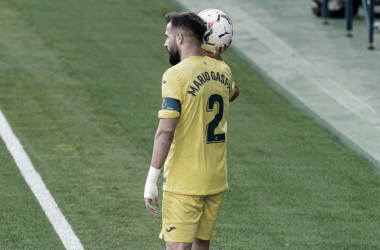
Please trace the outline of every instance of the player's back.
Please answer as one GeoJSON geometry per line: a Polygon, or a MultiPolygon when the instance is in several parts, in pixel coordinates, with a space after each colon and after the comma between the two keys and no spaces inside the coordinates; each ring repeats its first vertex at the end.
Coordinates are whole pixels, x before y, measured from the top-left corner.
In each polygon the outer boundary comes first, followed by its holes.
{"type": "Polygon", "coordinates": [[[199,195],[211,194],[223,191],[227,188],[226,157],[227,127],[227,117],[229,105],[229,99],[234,93],[232,77],[229,67],[224,63],[208,57],[198,57],[192,56],[171,68],[163,76],[163,97],[173,98],[180,101],[180,113],[173,142],[165,164],[164,181],[164,190],[177,193],[199,195]]]}

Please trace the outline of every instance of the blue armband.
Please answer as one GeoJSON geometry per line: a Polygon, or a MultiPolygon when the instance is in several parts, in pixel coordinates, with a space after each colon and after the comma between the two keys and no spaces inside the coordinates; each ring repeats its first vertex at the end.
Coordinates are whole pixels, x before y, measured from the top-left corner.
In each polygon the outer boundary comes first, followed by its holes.
{"type": "Polygon", "coordinates": [[[167,110],[176,111],[180,113],[180,101],[176,100],[177,99],[167,98],[163,98],[162,105],[162,109],[160,110],[167,110]]]}

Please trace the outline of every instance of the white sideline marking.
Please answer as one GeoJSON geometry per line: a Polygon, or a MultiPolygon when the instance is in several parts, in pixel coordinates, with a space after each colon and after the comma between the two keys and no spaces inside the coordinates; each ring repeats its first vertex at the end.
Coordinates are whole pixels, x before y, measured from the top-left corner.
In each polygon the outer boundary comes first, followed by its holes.
{"type": "Polygon", "coordinates": [[[37,199],[61,240],[67,250],[80,250],[84,249],[80,241],[77,237],[56,203],[37,171],[36,171],[24,149],[20,142],[13,132],[1,110],[0,111],[0,135],[26,181],[37,199]]]}

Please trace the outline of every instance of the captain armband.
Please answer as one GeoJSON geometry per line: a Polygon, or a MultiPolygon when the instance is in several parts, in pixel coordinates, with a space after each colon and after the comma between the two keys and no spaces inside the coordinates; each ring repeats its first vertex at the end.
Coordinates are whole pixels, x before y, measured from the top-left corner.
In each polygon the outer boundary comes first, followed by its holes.
{"type": "Polygon", "coordinates": [[[180,101],[176,99],[166,97],[162,99],[162,106],[160,111],[159,112],[159,118],[172,118],[179,117],[180,115],[181,110],[180,101]]]}

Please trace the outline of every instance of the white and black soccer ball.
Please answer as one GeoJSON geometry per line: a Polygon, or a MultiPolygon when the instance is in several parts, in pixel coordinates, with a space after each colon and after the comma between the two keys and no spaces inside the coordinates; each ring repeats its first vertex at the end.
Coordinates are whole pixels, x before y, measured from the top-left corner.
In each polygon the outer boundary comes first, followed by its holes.
{"type": "Polygon", "coordinates": [[[215,9],[206,9],[198,14],[203,20],[205,24],[205,32],[202,43],[202,48],[209,51],[215,51],[216,47],[220,47],[224,44],[228,44],[231,40],[233,35],[233,25],[231,19],[223,12],[219,10],[215,9]]]}

